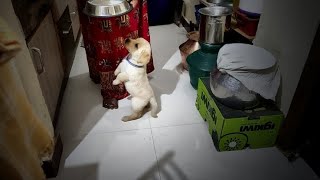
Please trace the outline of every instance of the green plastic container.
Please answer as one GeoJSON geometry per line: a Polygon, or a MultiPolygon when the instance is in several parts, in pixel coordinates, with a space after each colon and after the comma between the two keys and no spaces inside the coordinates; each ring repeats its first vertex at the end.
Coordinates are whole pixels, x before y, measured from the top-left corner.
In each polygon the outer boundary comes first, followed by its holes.
{"type": "Polygon", "coordinates": [[[223,45],[200,44],[201,48],[201,49],[198,50],[189,55],[186,60],[189,68],[190,82],[194,89],[197,89],[198,85],[198,81],[200,77],[209,77],[211,72],[216,66],[217,57],[219,50],[222,46],[223,45]]]}

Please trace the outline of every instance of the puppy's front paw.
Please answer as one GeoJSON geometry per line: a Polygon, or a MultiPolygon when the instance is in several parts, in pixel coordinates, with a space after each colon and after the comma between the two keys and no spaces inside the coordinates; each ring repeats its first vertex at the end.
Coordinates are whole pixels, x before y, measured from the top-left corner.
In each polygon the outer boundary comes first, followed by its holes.
{"type": "Polygon", "coordinates": [[[115,85],[119,85],[121,82],[120,81],[116,79],[117,80],[114,80],[112,84],[115,85]]]}

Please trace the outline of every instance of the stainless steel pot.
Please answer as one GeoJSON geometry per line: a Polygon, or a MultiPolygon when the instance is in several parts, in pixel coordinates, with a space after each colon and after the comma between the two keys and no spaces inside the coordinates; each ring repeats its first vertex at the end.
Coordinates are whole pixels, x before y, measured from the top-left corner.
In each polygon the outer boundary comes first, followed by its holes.
{"type": "Polygon", "coordinates": [[[133,8],[131,4],[130,5],[131,0],[88,0],[83,11],[86,15],[94,17],[109,17],[120,16],[129,13],[132,9],[133,8]]]}
{"type": "Polygon", "coordinates": [[[224,6],[213,6],[209,7],[199,9],[200,17],[200,24],[199,28],[200,34],[200,41],[201,43],[210,44],[219,44],[223,43],[224,39],[225,26],[226,22],[226,18],[227,16],[232,14],[232,7],[224,6]]]}
{"type": "Polygon", "coordinates": [[[225,4],[232,4],[233,3],[232,0],[205,0],[209,3],[216,4],[216,5],[225,4]]]}
{"type": "Polygon", "coordinates": [[[223,104],[232,108],[237,109],[252,109],[257,106],[259,105],[261,97],[256,93],[251,91],[244,86],[240,81],[226,73],[223,73],[216,69],[212,72],[211,71],[210,80],[210,87],[212,92],[218,101],[223,104]]]}

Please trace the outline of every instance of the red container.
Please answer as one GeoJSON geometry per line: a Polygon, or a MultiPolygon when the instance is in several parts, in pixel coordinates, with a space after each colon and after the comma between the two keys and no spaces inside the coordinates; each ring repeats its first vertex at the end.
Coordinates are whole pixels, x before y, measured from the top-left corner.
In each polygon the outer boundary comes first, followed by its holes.
{"type": "MultiPolygon", "coordinates": [[[[112,83],[115,77],[114,71],[121,61],[129,53],[124,46],[125,39],[132,38],[142,37],[148,41],[150,41],[147,7],[147,1],[143,0],[138,0],[138,2],[134,9],[127,14],[121,16],[111,17],[90,17],[83,13],[84,8],[87,0],[77,0],[83,40],[86,52],[90,77],[94,83],[101,83],[101,92],[104,101],[103,105],[108,108],[112,108],[116,107],[114,99],[121,99],[127,96],[128,94],[123,86],[113,86],[112,83]]],[[[152,72],[154,69],[152,57],[147,67],[147,73],[152,72]]]]}
{"type": "Polygon", "coordinates": [[[237,27],[242,31],[249,36],[255,36],[256,34],[257,29],[259,21],[260,18],[250,18],[245,14],[241,12],[238,10],[236,10],[235,13],[235,15],[237,23],[237,27]]]}

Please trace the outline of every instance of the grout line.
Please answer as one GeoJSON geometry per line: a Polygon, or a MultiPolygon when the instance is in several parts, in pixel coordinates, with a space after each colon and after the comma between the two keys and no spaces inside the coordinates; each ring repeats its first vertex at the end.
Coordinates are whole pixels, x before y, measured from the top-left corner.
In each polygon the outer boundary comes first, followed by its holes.
{"type": "MultiPolygon", "coordinates": [[[[153,134],[152,127],[151,129],[151,133],[152,139],[154,150],[155,155],[157,163],[157,172],[160,179],[161,180],[160,170],[159,167],[159,163],[157,155],[156,150],[153,134]]],[[[150,122],[150,126],[151,128],[151,124],[150,122]]]]}
{"type": "Polygon", "coordinates": [[[75,141],[81,141],[88,136],[93,135],[109,134],[123,132],[137,131],[142,130],[146,130],[150,129],[151,130],[151,134],[152,132],[153,134],[152,129],[166,128],[171,127],[186,126],[200,124],[204,123],[206,122],[192,123],[176,125],[172,125],[157,127],[151,127],[151,123],[150,120],[152,119],[148,118],[150,127],[144,128],[139,128],[122,130],[110,131],[108,132],[98,131],[90,133],[90,131],[87,135],[86,133],[83,138],[78,138],[80,139],[75,138],[71,138],[69,139],[68,137],[68,140],[75,141]]]}
{"type": "MultiPolygon", "coordinates": [[[[148,128],[138,128],[130,129],[122,130],[118,130],[106,132],[101,131],[97,130],[98,131],[89,135],[97,134],[107,134],[112,133],[127,132],[132,131],[143,130],[152,129],[150,128],[146,127],[148,128]]],[[[90,134],[86,134],[88,135],[90,134]]]]}
{"type": "Polygon", "coordinates": [[[185,126],[193,125],[206,123],[204,120],[203,122],[191,123],[184,124],[174,125],[168,125],[156,127],[151,127],[151,129],[166,128],[170,127],[185,126]]]}
{"type": "Polygon", "coordinates": [[[161,178],[159,166],[158,155],[157,157],[156,149],[155,145],[153,132],[151,126],[151,120],[150,122],[151,118],[151,115],[147,114],[149,115],[148,122],[149,120],[149,126],[151,131],[151,135],[152,141],[154,152],[156,158],[157,166],[157,172],[158,176],[160,179],[161,180],[161,178]]]}
{"type": "Polygon", "coordinates": [[[82,137],[78,138],[66,138],[67,140],[72,141],[80,141],[84,140],[87,136],[97,135],[108,134],[116,133],[125,132],[135,131],[144,130],[151,130],[151,128],[142,128],[138,129],[134,129],[120,130],[119,130],[107,132],[99,131],[85,134],[82,136],[83,135],[79,135],[82,137]]]}

